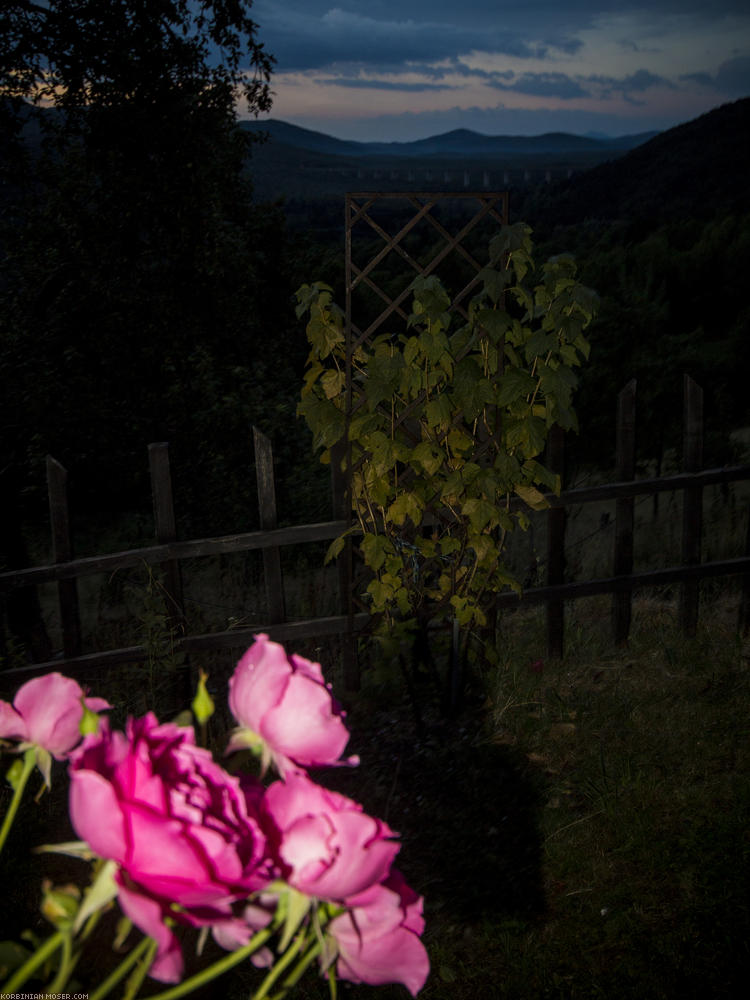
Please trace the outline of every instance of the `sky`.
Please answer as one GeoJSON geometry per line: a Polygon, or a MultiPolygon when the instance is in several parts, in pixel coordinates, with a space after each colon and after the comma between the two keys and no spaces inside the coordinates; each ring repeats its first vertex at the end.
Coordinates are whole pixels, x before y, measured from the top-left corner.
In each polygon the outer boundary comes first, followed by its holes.
{"type": "Polygon", "coordinates": [[[670,128],[737,98],[750,96],[750,3],[746,0],[513,0],[255,0],[250,14],[259,26],[259,38],[277,61],[271,87],[275,95],[271,117],[346,139],[392,141],[419,139],[460,127],[491,135],[533,135],[554,131],[617,136],[670,128]]]}

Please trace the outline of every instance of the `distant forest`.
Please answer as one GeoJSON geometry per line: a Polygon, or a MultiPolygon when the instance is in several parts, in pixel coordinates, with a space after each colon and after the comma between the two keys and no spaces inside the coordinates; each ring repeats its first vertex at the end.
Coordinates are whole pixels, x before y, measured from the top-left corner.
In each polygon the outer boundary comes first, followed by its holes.
{"type": "MultiPolygon", "coordinates": [[[[343,304],[343,200],[341,192],[308,189],[303,172],[277,173],[278,190],[270,191],[262,163],[272,154],[237,124],[227,80],[211,77],[197,59],[176,91],[165,66],[160,26],[143,9],[141,31],[153,31],[159,59],[139,67],[143,81],[110,82],[132,71],[115,49],[127,45],[126,26],[113,28],[112,66],[95,66],[106,86],[91,78],[85,114],[73,103],[41,114],[16,90],[35,76],[33,44],[93,46],[102,61],[93,12],[74,2],[71,18],[94,18],[75,34],[21,39],[31,53],[15,74],[5,75],[0,98],[0,348],[2,441],[0,459],[6,566],[22,559],[9,540],[24,521],[44,523],[46,499],[44,456],[51,453],[70,470],[73,505],[80,514],[150,509],[147,443],[169,440],[182,533],[247,531],[256,525],[251,429],[254,424],[272,438],[277,462],[280,517],[286,524],[329,517],[328,475],[312,453],[309,434],[295,413],[308,349],[303,327],[294,315],[294,292],[303,282],[328,281],[343,304]]],[[[641,457],[658,460],[664,448],[679,446],[681,375],[686,370],[704,387],[710,440],[707,462],[729,461],[727,431],[749,423],[746,355],[750,318],[746,287],[750,264],[750,98],[637,144],[630,151],[598,150],[599,166],[584,161],[592,152],[559,152],[549,181],[508,168],[511,219],[530,223],[540,258],[567,251],[576,255],[582,280],[600,293],[603,307],[591,333],[592,353],[577,394],[581,433],[571,447],[572,461],[612,466],[614,396],[627,380],[637,376],[641,457]]],[[[472,151],[470,161],[451,153],[458,190],[468,170],[500,176],[496,160],[472,151]]],[[[449,168],[436,161],[434,188],[440,187],[449,168]]],[[[429,251],[429,237],[415,237],[414,255],[429,251]]],[[[267,108],[267,95],[261,88],[252,99],[267,108]]]]}

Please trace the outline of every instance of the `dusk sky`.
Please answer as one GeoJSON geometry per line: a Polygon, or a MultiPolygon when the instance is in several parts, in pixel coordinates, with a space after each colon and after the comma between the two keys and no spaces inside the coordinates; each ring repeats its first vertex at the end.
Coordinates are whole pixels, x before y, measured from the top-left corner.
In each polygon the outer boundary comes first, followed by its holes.
{"type": "Polygon", "coordinates": [[[538,134],[549,131],[619,135],[671,128],[726,102],[750,95],[750,2],[743,0],[422,0],[256,0],[251,11],[267,49],[278,60],[271,87],[275,93],[272,117],[350,140],[413,140],[457,128],[468,128],[487,134],[538,134]]]}

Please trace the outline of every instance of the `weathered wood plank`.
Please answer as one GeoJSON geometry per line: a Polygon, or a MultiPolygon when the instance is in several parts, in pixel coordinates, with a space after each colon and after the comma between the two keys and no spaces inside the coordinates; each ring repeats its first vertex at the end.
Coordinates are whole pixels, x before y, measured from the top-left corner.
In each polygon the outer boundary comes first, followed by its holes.
{"type": "MultiPolygon", "coordinates": [[[[740,633],[744,636],[750,635],[750,573],[743,576],[742,583],[741,597],[738,618],[738,626],[740,633]]],[[[750,502],[747,506],[747,515],[745,545],[745,553],[746,557],[750,558],[750,502]]]]}
{"type": "MultiPolygon", "coordinates": [[[[159,544],[168,544],[177,540],[177,534],[168,446],[167,442],[150,443],[148,447],[156,539],[159,544]]],[[[164,589],[167,600],[167,612],[172,630],[179,635],[185,633],[186,626],[184,612],[183,588],[181,570],[179,560],[171,559],[165,565],[164,589]]]]}
{"type": "Polygon", "coordinates": [[[571,582],[555,586],[548,586],[526,590],[521,597],[511,591],[498,595],[497,602],[504,607],[518,606],[521,602],[538,603],[552,599],[573,600],[583,597],[612,593],[622,590],[659,586],[680,582],[685,579],[700,579],[718,576],[742,575],[750,571],[750,556],[695,565],[673,567],[636,573],[629,576],[604,578],[588,581],[571,582]]]}
{"type": "MultiPolygon", "coordinates": [[[[689,375],[683,377],[683,470],[688,473],[699,471],[703,460],[703,390],[689,375]]],[[[702,486],[693,484],[684,490],[682,534],[682,561],[684,565],[700,564],[702,535],[702,486]]],[[[699,605],[699,579],[686,578],[681,586],[679,616],[681,629],[686,636],[694,636],[697,628],[699,605]]]]}
{"type": "MultiPolygon", "coordinates": [[[[635,473],[635,428],[636,380],[632,379],[618,394],[616,436],[616,476],[618,481],[633,480],[635,473]]],[[[614,576],[631,575],[633,566],[634,497],[623,497],[616,500],[613,570],[614,576]]],[[[630,591],[624,590],[613,594],[612,615],[613,638],[616,645],[625,645],[628,640],[632,614],[632,595],[630,591]]]]}
{"type": "MultiPolygon", "coordinates": [[[[345,634],[350,626],[350,618],[344,615],[298,621],[259,625],[250,629],[233,629],[228,631],[185,637],[177,642],[177,648],[190,653],[226,649],[245,649],[251,644],[254,636],[261,632],[280,642],[295,642],[303,639],[345,634]]],[[[104,651],[63,659],[58,659],[6,670],[0,673],[0,692],[4,695],[10,694],[22,683],[31,677],[52,671],[81,672],[85,670],[108,668],[143,661],[149,654],[144,646],[138,645],[115,650],[104,651]]],[[[356,631],[362,631],[371,620],[371,615],[364,613],[353,616],[353,626],[356,631]]]]}
{"type": "Polygon", "coordinates": [[[89,557],[57,565],[38,566],[18,571],[0,573],[0,590],[97,573],[109,573],[115,570],[139,565],[145,562],[155,565],[173,559],[184,559],[262,549],[276,546],[295,545],[333,539],[347,529],[348,525],[346,521],[332,521],[315,524],[287,527],[268,532],[260,531],[132,549],[101,556],[89,557]]]}
{"type": "MultiPolygon", "coordinates": [[[[563,583],[565,570],[565,529],[567,513],[564,506],[550,508],[547,517],[547,583],[549,588],[554,588],[563,583]]],[[[562,658],[564,645],[564,602],[554,598],[548,601],[546,610],[547,644],[547,653],[550,658],[562,658]]],[[[559,474],[563,482],[565,471],[565,442],[563,430],[558,426],[553,426],[550,430],[547,448],[547,466],[553,472],[559,474]]]]}
{"type": "MultiPolygon", "coordinates": [[[[260,524],[262,531],[274,530],[277,526],[277,516],[272,446],[270,439],[257,428],[253,426],[253,435],[260,524]]],[[[283,577],[281,565],[280,548],[276,546],[262,549],[264,578],[268,610],[268,620],[275,624],[283,622],[286,618],[283,577]]]]}
{"type": "MultiPolygon", "coordinates": [[[[73,551],[70,521],[68,493],[68,471],[55,459],[49,454],[46,459],[46,468],[52,544],[52,559],[57,564],[70,563],[73,559],[73,551]]],[[[58,586],[58,596],[63,636],[63,648],[65,657],[79,656],[81,650],[81,634],[77,585],[77,579],[60,579],[58,586]]]]}

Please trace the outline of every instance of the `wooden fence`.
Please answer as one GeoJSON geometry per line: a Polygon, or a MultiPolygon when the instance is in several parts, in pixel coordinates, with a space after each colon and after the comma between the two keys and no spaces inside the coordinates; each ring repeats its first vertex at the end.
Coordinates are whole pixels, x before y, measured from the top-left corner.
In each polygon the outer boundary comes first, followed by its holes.
{"type": "MultiPolygon", "coordinates": [[[[0,599],[12,589],[57,582],[63,641],[62,655],[55,659],[1,671],[0,680],[15,684],[29,676],[55,669],[100,668],[144,660],[148,654],[143,645],[82,654],[77,578],[146,564],[165,566],[164,586],[179,650],[189,654],[210,650],[246,648],[255,632],[265,631],[279,641],[293,643],[304,638],[342,635],[349,638],[351,647],[371,618],[365,613],[351,613],[313,619],[287,620],[280,554],[281,547],[333,540],[350,525],[343,519],[282,528],[277,527],[272,448],[269,439],[254,429],[254,442],[261,529],[251,532],[185,541],[177,540],[167,443],[149,445],[156,545],[79,559],[73,559],[66,471],[53,457],[47,460],[52,563],[0,573],[0,599]],[[185,559],[250,551],[262,551],[268,616],[264,625],[189,635],[182,595],[181,562],[185,559]]],[[[589,595],[612,593],[612,626],[614,642],[626,643],[630,626],[632,593],[636,588],[680,584],[680,623],[686,635],[695,632],[699,609],[699,580],[716,576],[741,575],[743,579],[739,622],[744,631],[750,624],[750,516],[743,557],[701,563],[702,491],[710,485],[750,479],[750,465],[702,470],[702,391],[685,375],[683,471],[677,475],[635,480],[635,381],[630,382],[618,397],[616,466],[618,482],[564,491],[559,497],[549,494],[546,585],[525,590],[522,601],[546,603],[548,655],[563,656],[565,602],[589,595]],[[613,575],[593,580],[565,582],[565,533],[567,508],[607,500],[616,500],[613,575]],[[655,570],[633,572],[634,497],[678,490],[684,497],[681,565],[655,570]]],[[[562,434],[552,433],[547,461],[557,471],[564,472],[564,443],[562,434]]],[[[359,682],[356,655],[345,660],[344,687],[355,691],[359,682]]],[[[497,595],[497,608],[517,607],[519,599],[513,592],[497,595]]]]}

